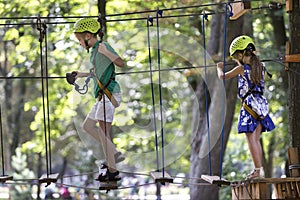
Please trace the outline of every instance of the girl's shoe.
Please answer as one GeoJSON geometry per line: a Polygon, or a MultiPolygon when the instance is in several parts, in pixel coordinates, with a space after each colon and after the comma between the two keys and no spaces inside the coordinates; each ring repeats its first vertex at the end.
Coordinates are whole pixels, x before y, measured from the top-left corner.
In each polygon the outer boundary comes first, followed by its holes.
{"type": "Polygon", "coordinates": [[[256,168],[254,169],[247,175],[246,180],[259,179],[265,178],[264,177],[264,172],[263,167],[259,168],[256,168]]]}

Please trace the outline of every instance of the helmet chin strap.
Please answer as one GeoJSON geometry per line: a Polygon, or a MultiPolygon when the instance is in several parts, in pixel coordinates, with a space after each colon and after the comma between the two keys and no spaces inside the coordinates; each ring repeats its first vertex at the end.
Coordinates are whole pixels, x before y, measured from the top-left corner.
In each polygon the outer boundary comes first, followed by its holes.
{"type": "Polygon", "coordinates": [[[90,49],[88,42],[90,40],[84,40],[84,41],[86,48],[88,54],[89,52],[89,47],[90,49]]]}

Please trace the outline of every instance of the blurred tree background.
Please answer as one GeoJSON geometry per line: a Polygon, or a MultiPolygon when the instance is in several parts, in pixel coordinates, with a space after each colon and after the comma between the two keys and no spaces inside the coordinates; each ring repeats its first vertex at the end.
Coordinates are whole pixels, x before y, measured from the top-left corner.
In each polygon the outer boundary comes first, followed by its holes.
{"type": "MultiPolygon", "coordinates": [[[[82,130],[81,124],[95,101],[90,90],[84,95],[80,95],[65,80],[65,74],[74,70],[88,71],[91,66],[88,53],[78,44],[72,32],[73,22],[82,17],[99,16],[100,8],[105,9],[105,40],[109,42],[126,62],[125,68],[116,70],[123,94],[122,105],[116,110],[112,133],[117,148],[126,155],[126,160],[118,165],[119,170],[129,173],[122,174],[124,187],[128,187],[129,181],[136,177],[141,183],[153,183],[149,177],[137,176],[133,173],[146,173],[157,170],[157,165],[162,166],[161,146],[159,146],[157,160],[155,136],[158,135],[158,144],[162,145],[161,137],[164,132],[165,153],[164,158],[165,170],[173,176],[183,173],[187,177],[199,177],[203,174],[209,174],[209,158],[198,156],[212,150],[213,173],[220,175],[220,141],[223,121],[219,119],[221,107],[226,107],[225,138],[225,147],[222,171],[223,177],[229,180],[239,180],[244,178],[252,166],[244,135],[238,135],[236,129],[240,104],[236,99],[236,80],[226,83],[225,88],[228,99],[226,104],[222,98],[220,82],[217,78],[214,63],[223,59],[224,45],[228,46],[234,37],[241,34],[248,34],[253,36],[260,58],[266,60],[265,65],[274,77],[266,80],[266,94],[270,102],[271,116],[276,125],[276,129],[270,133],[264,133],[262,139],[264,150],[264,166],[268,166],[269,177],[279,177],[285,174],[285,168],[289,138],[287,128],[287,76],[283,66],[270,60],[285,56],[285,43],[288,37],[287,26],[287,18],[284,8],[271,8],[263,1],[252,1],[252,11],[235,21],[228,20],[227,37],[224,42],[224,16],[225,4],[213,5],[216,1],[177,0],[167,1],[132,1],[112,0],[104,1],[62,0],[28,0],[24,2],[12,0],[8,3],[0,0],[0,73],[1,107],[4,147],[5,173],[21,180],[22,187],[17,184],[8,184],[12,196],[20,199],[40,198],[31,194],[38,195],[46,187],[38,185],[36,180],[47,171],[49,164],[46,159],[47,153],[51,155],[51,172],[60,174],[59,186],[64,184],[74,191],[81,188],[93,188],[85,191],[105,199],[123,197],[130,194],[130,189],[112,191],[107,194],[97,191],[98,183],[93,180],[97,172],[95,161],[103,159],[103,154],[99,145],[82,130]],[[210,115],[211,127],[217,135],[211,140],[211,150],[207,148],[207,127],[206,114],[210,115]],[[46,152],[47,133],[51,136],[50,152],[46,152]],[[157,8],[163,10],[162,17],[155,19],[157,8]],[[44,37],[42,39],[39,28],[46,24],[44,37]],[[158,67],[161,67],[161,94],[159,90],[159,78],[158,67]],[[154,17],[153,26],[147,27],[147,19],[154,17]],[[162,115],[160,115],[160,94],[162,98],[162,115]],[[151,48],[151,63],[149,59],[148,43],[151,48]],[[151,85],[150,66],[154,70],[151,85]],[[155,107],[156,117],[152,116],[155,107]],[[158,61],[158,49],[161,53],[158,61]],[[206,84],[209,90],[205,92],[206,84]]],[[[188,178],[177,178],[183,183],[178,185],[189,197],[189,189],[195,195],[201,194],[204,199],[231,199],[230,189],[191,183],[188,178]],[[215,197],[208,197],[213,192],[215,197]]],[[[79,80],[78,84],[82,86],[85,80],[79,80]]],[[[168,188],[169,193],[175,193],[168,188]]]]}

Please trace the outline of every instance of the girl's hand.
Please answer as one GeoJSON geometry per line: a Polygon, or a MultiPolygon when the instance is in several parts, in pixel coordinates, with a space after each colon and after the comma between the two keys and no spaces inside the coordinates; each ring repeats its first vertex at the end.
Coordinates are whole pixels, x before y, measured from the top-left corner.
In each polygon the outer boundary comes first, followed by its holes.
{"type": "Polygon", "coordinates": [[[231,59],[239,65],[241,65],[240,61],[237,59],[233,59],[235,58],[231,59]]]}
{"type": "Polygon", "coordinates": [[[217,68],[222,69],[223,69],[224,65],[224,63],[222,62],[218,62],[217,64],[217,68]]]}

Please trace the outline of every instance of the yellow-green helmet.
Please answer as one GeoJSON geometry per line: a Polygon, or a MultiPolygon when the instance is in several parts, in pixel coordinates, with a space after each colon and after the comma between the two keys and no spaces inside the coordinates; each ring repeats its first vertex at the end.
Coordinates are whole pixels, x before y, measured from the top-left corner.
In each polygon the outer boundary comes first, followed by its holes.
{"type": "Polygon", "coordinates": [[[254,51],[255,49],[254,43],[252,39],[252,38],[248,37],[250,36],[243,35],[241,36],[239,36],[234,39],[231,44],[229,50],[230,56],[232,57],[234,53],[238,50],[245,50],[251,43],[251,47],[254,51]]]}
{"type": "Polygon", "coordinates": [[[77,21],[74,26],[74,33],[82,33],[87,31],[88,32],[92,33],[96,33],[98,32],[100,28],[100,24],[99,23],[96,19],[90,18],[82,18],[77,21]]]}

